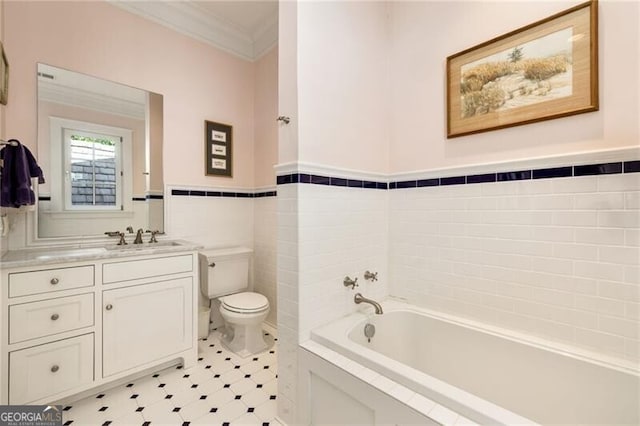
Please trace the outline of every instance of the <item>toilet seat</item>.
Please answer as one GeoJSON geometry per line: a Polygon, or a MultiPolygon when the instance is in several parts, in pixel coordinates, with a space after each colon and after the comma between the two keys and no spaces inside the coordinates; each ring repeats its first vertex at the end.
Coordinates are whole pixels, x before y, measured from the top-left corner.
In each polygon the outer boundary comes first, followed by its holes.
{"type": "Polygon", "coordinates": [[[259,313],[269,309],[269,303],[266,297],[258,293],[252,292],[242,292],[226,296],[220,299],[222,307],[227,311],[243,314],[259,313]]]}

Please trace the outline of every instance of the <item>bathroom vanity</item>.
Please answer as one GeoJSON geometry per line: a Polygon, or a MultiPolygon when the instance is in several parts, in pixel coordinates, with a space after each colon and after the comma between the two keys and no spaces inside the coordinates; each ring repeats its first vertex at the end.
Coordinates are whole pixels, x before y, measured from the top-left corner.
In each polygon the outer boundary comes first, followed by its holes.
{"type": "Polygon", "coordinates": [[[120,250],[103,247],[48,250],[43,249],[8,252],[0,261],[1,275],[0,302],[0,404],[49,404],[135,376],[154,367],[181,363],[187,368],[197,362],[198,258],[195,245],[170,243],[151,248],[120,250]]]}

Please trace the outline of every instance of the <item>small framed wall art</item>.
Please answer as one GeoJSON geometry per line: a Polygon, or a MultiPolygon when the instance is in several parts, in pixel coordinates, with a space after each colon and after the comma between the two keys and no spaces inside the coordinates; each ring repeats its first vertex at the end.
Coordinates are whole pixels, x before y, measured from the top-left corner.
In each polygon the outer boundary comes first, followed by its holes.
{"type": "Polygon", "coordinates": [[[0,42],[0,104],[6,105],[8,100],[8,93],[9,71],[9,66],[2,42],[0,42]]]}
{"type": "Polygon", "coordinates": [[[447,58],[447,137],[449,138],[598,110],[598,22],[598,1],[592,0],[455,54],[447,58]]]}
{"type": "Polygon", "coordinates": [[[205,175],[216,176],[232,177],[232,126],[205,120],[205,175]]]}

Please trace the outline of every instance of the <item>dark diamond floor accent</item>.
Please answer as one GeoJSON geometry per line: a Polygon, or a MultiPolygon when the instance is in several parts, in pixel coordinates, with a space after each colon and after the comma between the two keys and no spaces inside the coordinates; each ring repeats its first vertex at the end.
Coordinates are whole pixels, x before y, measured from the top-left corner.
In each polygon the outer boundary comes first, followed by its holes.
{"type": "Polygon", "coordinates": [[[253,407],[249,407],[247,410],[248,413],[250,413],[254,412],[255,408],[253,407]]]}
{"type": "Polygon", "coordinates": [[[146,421],[141,425],[144,426],[150,426],[151,424],[151,422],[150,421],[146,421]]]}
{"type": "Polygon", "coordinates": [[[162,383],[158,385],[158,387],[163,388],[167,385],[163,383],[162,383]]]}
{"type": "Polygon", "coordinates": [[[134,394],[129,398],[131,399],[135,399],[139,396],[138,394],[134,394]]]}
{"type": "Polygon", "coordinates": [[[190,387],[194,389],[198,387],[198,384],[194,384],[190,387]]]}
{"type": "Polygon", "coordinates": [[[102,426],[108,426],[113,422],[109,420],[107,422],[106,420],[103,424],[102,422],[102,426]]]}
{"type": "Polygon", "coordinates": [[[265,369],[269,369],[269,367],[270,366],[266,365],[262,368],[265,369]]]}
{"type": "Polygon", "coordinates": [[[103,406],[97,411],[103,412],[107,410],[108,408],[108,406],[103,406]]]}
{"type": "Polygon", "coordinates": [[[166,399],[170,399],[174,396],[172,394],[168,394],[165,398],[166,399]]]}
{"type": "Polygon", "coordinates": [[[223,421],[222,426],[230,426],[230,423],[228,422],[224,422],[223,421]]]}
{"type": "Polygon", "coordinates": [[[256,357],[251,360],[255,361],[258,361],[259,358],[256,357]]]}
{"type": "Polygon", "coordinates": [[[189,426],[190,424],[190,422],[188,421],[184,422],[183,421],[182,426],[189,426]]]}
{"type": "Polygon", "coordinates": [[[242,396],[240,395],[235,395],[235,399],[238,400],[240,400],[242,396]]]}
{"type": "Polygon", "coordinates": [[[204,368],[207,369],[211,369],[212,366],[210,365],[208,365],[204,368]]]}
{"type": "Polygon", "coordinates": [[[204,358],[203,357],[199,357],[198,360],[198,361],[202,361],[204,358]]]}
{"type": "Polygon", "coordinates": [[[175,368],[179,370],[183,368],[183,366],[181,365],[180,365],[175,368]]]}
{"type": "Polygon", "coordinates": [[[200,398],[202,400],[206,399],[207,397],[207,395],[201,395],[200,398]]]}
{"type": "Polygon", "coordinates": [[[225,388],[229,388],[230,386],[230,384],[224,384],[223,388],[224,387],[225,388]]]}
{"type": "Polygon", "coordinates": [[[63,408],[63,411],[68,411],[72,409],[72,406],[67,406],[63,408]]]}
{"type": "Polygon", "coordinates": [[[238,369],[240,368],[240,365],[237,365],[233,368],[238,369]]]}
{"type": "Polygon", "coordinates": [[[142,412],[143,411],[145,407],[139,407],[134,411],[138,412],[142,412]]]}
{"type": "Polygon", "coordinates": [[[257,387],[258,388],[262,388],[263,386],[263,384],[257,384],[256,388],[257,387]]]}
{"type": "Polygon", "coordinates": [[[247,374],[243,377],[246,378],[250,378],[251,376],[251,374],[247,374]]]}
{"type": "Polygon", "coordinates": [[[73,422],[73,420],[68,420],[70,421],[66,421],[64,424],[64,426],[68,426],[72,424],[73,422]]]}
{"type": "Polygon", "coordinates": [[[159,377],[159,374],[155,374],[151,377],[155,378],[159,377]]]}
{"type": "Polygon", "coordinates": [[[216,354],[220,354],[223,352],[220,350],[216,352],[218,353],[216,354]]]}
{"type": "Polygon", "coordinates": [[[125,386],[128,388],[132,387],[135,385],[132,383],[130,383],[125,386]]]}
{"type": "Polygon", "coordinates": [[[187,378],[191,376],[189,374],[185,374],[184,376],[183,374],[183,378],[187,378]]]}
{"type": "Polygon", "coordinates": [[[270,400],[275,400],[276,399],[276,395],[270,395],[270,400]]]}
{"type": "Polygon", "coordinates": [[[215,373],[214,378],[219,378],[220,376],[220,374],[216,374],[215,373]]]}
{"type": "Polygon", "coordinates": [[[181,407],[176,407],[171,411],[175,412],[179,412],[181,409],[181,407]]]}
{"type": "Polygon", "coordinates": [[[209,412],[214,413],[218,411],[218,408],[214,407],[210,409],[209,412]]]}
{"type": "Polygon", "coordinates": [[[100,394],[95,397],[98,399],[100,399],[104,397],[106,395],[104,394],[100,394]]]}

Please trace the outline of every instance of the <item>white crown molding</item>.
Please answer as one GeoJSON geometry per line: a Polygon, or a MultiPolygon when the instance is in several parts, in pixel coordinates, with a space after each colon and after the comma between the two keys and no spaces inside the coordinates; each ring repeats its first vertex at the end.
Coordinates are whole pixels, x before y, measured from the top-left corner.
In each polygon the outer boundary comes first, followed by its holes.
{"type": "Polygon", "coordinates": [[[277,43],[278,31],[278,23],[277,14],[272,17],[253,34],[248,34],[236,25],[211,14],[196,4],[188,1],[160,2],[106,0],[111,4],[132,13],[155,22],[183,34],[211,45],[226,52],[252,62],[260,58],[277,43]]]}
{"type": "Polygon", "coordinates": [[[87,91],[77,88],[72,88],[56,84],[40,78],[38,85],[38,99],[54,103],[87,109],[140,120],[145,120],[145,105],[131,101],[112,97],[87,91]]]}

